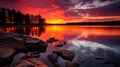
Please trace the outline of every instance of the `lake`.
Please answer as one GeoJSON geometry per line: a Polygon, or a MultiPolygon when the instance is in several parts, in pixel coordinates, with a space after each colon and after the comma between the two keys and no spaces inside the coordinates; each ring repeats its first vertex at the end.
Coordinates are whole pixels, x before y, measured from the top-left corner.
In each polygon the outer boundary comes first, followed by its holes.
{"type": "MultiPolygon", "coordinates": [[[[51,67],[52,67],[52,64],[47,60],[46,56],[52,53],[53,50],[60,49],[65,49],[73,51],[75,53],[75,57],[73,61],[76,62],[80,63],[81,59],[82,60],[85,62],[82,64],[80,64],[80,67],[119,67],[120,65],[120,26],[64,26],[53,25],[49,26],[42,26],[38,27],[32,26],[24,26],[4,27],[0,27],[0,30],[7,31],[5,32],[18,33],[28,35],[29,35],[36,38],[41,39],[45,41],[50,38],[53,37],[62,41],[65,41],[66,43],[67,44],[61,47],[56,47],[57,43],[49,44],[47,51],[45,53],[41,53],[41,55],[39,59],[42,60],[51,67]],[[106,65],[108,64],[104,64],[103,61],[93,58],[96,56],[98,56],[103,58],[113,63],[106,65]]],[[[66,60],[65,60],[60,57],[59,58],[58,62],[64,67],[65,65],[66,60]]]]}

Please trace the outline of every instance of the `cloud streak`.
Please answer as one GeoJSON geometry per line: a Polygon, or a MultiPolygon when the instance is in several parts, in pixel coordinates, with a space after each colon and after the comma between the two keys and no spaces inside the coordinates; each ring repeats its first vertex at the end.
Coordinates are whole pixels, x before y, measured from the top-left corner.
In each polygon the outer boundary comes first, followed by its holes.
{"type": "MultiPolygon", "coordinates": [[[[72,8],[75,9],[88,9],[97,8],[109,5],[110,4],[117,2],[116,0],[113,1],[113,0],[112,1],[108,0],[83,0],[82,2],[82,0],[78,3],[77,1],[77,3],[72,0],[72,2],[76,5],[72,8]]],[[[77,0],[75,0],[75,1],[76,1],[77,0]]]]}

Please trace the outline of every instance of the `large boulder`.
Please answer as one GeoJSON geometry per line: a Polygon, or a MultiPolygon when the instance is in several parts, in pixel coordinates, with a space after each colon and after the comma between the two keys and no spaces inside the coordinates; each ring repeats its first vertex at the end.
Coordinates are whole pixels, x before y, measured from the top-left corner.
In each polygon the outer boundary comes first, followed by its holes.
{"type": "Polygon", "coordinates": [[[21,62],[17,65],[14,67],[48,67],[46,64],[39,60],[35,58],[29,58],[27,59],[21,60],[21,62]]]}
{"type": "Polygon", "coordinates": [[[48,47],[48,44],[44,41],[35,38],[29,38],[29,40],[25,41],[25,46],[27,51],[31,51],[32,52],[33,51],[45,52],[47,47],[48,47]],[[29,40],[31,40],[29,41],[29,40]]]}
{"type": "Polygon", "coordinates": [[[56,53],[64,59],[72,61],[75,55],[75,53],[71,51],[67,50],[56,50],[52,52],[55,53],[56,53]]]}

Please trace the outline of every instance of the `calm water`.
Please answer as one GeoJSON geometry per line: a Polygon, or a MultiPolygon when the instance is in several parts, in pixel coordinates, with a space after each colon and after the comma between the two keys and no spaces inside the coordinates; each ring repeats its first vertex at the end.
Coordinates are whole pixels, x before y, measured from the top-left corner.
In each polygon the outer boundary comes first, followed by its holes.
{"type": "MultiPolygon", "coordinates": [[[[60,40],[66,41],[68,43],[65,46],[61,47],[56,47],[54,46],[58,43],[49,44],[48,48],[46,52],[47,53],[41,53],[41,55],[40,59],[42,60],[51,67],[52,66],[49,62],[46,57],[46,55],[51,54],[53,50],[60,49],[65,49],[70,50],[75,52],[75,57],[73,61],[75,62],[79,62],[80,60],[84,60],[85,62],[85,63],[80,65],[80,67],[116,67],[116,66],[112,64],[110,65],[105,65],[100,61],[96,59],[94,59],[94,56],[98,56],[106,58],[106,59],[114,62],[118,64],[119,66],[120,62],[120,27],[102,26],[57,26],[53,25],[55,26],[36,27],[22,27],[24,26],[18,27],[0,27],[0,30],[3,30],[9,32],[15,33],[19,33],[29,35],[33,37],[41,39],[45,41],[50,38],[53,37],[54,37],[60,40]]],[[[59,61],[58,62],[64,67],[65,65],[66,60],[63,59],[59,57],[59,61]]]]}

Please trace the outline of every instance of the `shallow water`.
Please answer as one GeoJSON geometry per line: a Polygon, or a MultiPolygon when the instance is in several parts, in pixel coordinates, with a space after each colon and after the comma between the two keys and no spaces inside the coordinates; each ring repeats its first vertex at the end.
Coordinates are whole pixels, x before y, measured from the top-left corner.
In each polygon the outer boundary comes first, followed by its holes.
{"type": "MultiPolygon", "coordinates": [[[[52,64],[48,61],[46,56],[52,53],[53,50],[60,49],[65,49],[70,50],[74,52],[75,52],[75,57],[73,61],[74,62],[78,62],[79,64],[81,60],[85,62],[83,63],[82,64],[81,62],[80,67],[116,67],[120,65],[120,27],[102,26],[58,26],[52,25],[54,26],[37,27],[4,27],[0,27],[0,30],[5,30],[3,31],[18,33],[30,35],[30,36],[41,39],[45,41],[50,38],[53,37],[58,38],[56,39],[62,40],[67,42],[67,44],[62,47],[56,47],[54,46],[58,43],[49,44],[49,45],[46,52],[45,53],[41,53],[41,55],[39,59],[43,60],[43,61],[51,67],[52,67],[52,64]],[[114,63],[116,63],[116,65],[112,64],[108,64],[108,65],[105,64],[101,61],[95,58],[94,56],[99,56],[105,58],[105,60],[108,60],[114,63]]],[[[65,65],[66,60],[65,60],[60,57],[59,58],[58,62],[64,67],[65,65]]]]}

